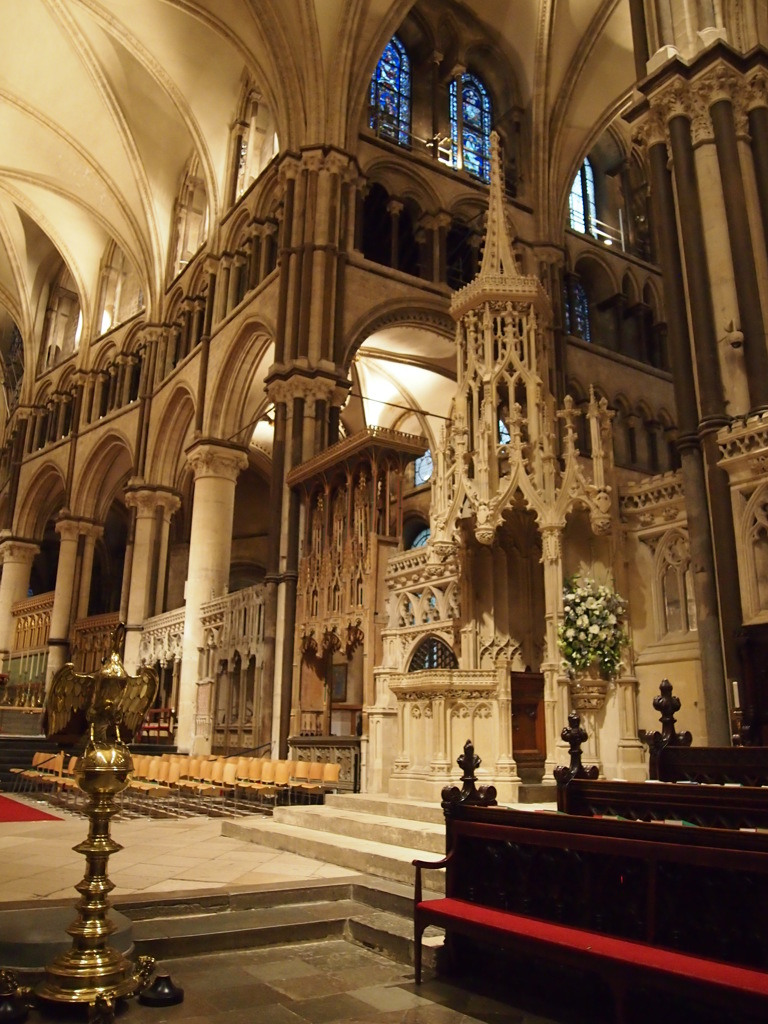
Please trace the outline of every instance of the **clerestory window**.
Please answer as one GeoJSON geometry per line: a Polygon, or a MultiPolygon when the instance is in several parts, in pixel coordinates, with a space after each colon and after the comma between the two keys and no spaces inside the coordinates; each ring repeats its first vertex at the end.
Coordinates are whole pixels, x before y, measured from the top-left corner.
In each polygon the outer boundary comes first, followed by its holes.
{"type": "Polygon", "coordinates": [[[586,157],[574,179],[569,197],[569,224],[572,229],[580,233],[594,235],[597,220],[596,211],[594,173],[590,160],[586,157]]]}
{"type": "Polygon", "coordinates": [[[378,135],[391,140],[402,146],[410,146],[411,97],[411,81],[410,62],[404,46],[397,36],[393,36],[385,48],[371,79],[369,125],[378,135]]]}
{"type": "Polygon", "coordinates": [[[453,167],[463,169],[473,176],[487,183],[490,179],[490,152],[491,106],[489,95],[481,81],[472,73],[464,73],[450,82],[450,113],[452,156],[453,167]]]}

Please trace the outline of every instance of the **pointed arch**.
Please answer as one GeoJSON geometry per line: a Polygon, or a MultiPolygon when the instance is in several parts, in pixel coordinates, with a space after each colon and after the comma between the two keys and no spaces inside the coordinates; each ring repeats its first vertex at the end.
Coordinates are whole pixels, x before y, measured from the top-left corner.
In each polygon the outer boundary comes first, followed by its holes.
{"type": "Polygon", "coordinates": [[[154,483],[174,487],[179,467],[185,465],[184,449],[191,443],[195,419],[195,402],[191,391],[185,384],[181,383],[174,388],[163,409],[157,411],[158,419],[153,434],[153,440],[147,453],[146,478],[154,483]]]}
{"type": "Polygon", "coordinates": [[[17,520],[14,531],[18,536],[39,541],[42,540],[46,524],[52,518],[66,505],[66,486],[63,474],[54,462],[47,462],[36,470],[34,475],[24,488],[20,490],[17,502],[17,520]]]}
{"type": "Polygon", "coordinates": [[[104,522],[113,501],[122,491],[129,478],[135,474],[135,461],[128,438],[113,429],[100,440],[75,479],[72,491],[72,511],[78,515],[100,522],[104,522]]]}
{"type": "Polygon", "coordinates": [[[217,372],[210,394],[207,431],[210,435],[247,444],[253,431],[256,421],[266,402],[264,381],[274,357],[274,329],[260,320],[252,320],[243,325],[231,346],[228,356],[217,372]]]}

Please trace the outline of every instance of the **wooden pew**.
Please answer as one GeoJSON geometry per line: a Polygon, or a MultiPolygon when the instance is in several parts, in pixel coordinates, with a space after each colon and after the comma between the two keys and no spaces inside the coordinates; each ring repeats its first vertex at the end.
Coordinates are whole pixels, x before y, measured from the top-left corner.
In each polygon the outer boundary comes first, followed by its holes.
{"type": "Polygon", "coordinates": [[[416,983],[421,981],[421,938],[428,924],[446,928],[448,951],[455,950],[455,936],[465,936],[494,948],[568,965],[601,975],[614,993],[616,1020],[622,1024],[638,986],[671,991],[723,1007],[724,1020],[739,1019],[738,1014],[753,1014],[756,1020],[768,1012],[766,920],[768,912],[768,837],[761,834],[515,810],[496,806],[492,786],[482,793],[474,787],[474,768],[479,763],[469,742],[459,763],[464,770],[463,787],[443,790],[447,856],[438,862],[416,861],[414,912],[416,983]],[[435,868],[446,870],[445,898],[423,899],[421,872],[435,868]]]}
{"type": "MultiPolygon", "coordinates": [[[[673,821],[719,829],[759,829],[768,831],[768,789],[745,786],[702,784],[698,782],[633,782],[598,779],[596,770],[583,768],[581,746],[587,737],[576,714],[571,712],[568,727],[560,734],[569,744],[570,766],[556,769],[558,810],[568,814],[603,817],[614,817],[648,822],[657,821],[673,821]]],[[[669,752],[686,752],[696,748],[668,747],[669,752]]]]}
{"type": "Polygon", "coordinates": [[[568,814],[605,817],[616,817],[647,822],[678,822],[717,829],[762,829],[768,833],[768,790],[752,787],[731,787],[681,783],[608,781],[576,778],[563,785],[558,783],[557,796],[558,810],[568,814]]]}
{"type": "Polygon", "coordinates": [[[649,749],[649,778],[669,782],[695,782],[711,784],[737,784],[747,786],[768,786],[768,747],[748,746],[718,747],[692,747],[690,732],[677,732],[675,716],[681,705],[680,699],[672,693],[671,683],[665,679],[660,685],[660,694],[652,700],[654,708],[660,712],[661,731],[640,734],[649,749]]]}

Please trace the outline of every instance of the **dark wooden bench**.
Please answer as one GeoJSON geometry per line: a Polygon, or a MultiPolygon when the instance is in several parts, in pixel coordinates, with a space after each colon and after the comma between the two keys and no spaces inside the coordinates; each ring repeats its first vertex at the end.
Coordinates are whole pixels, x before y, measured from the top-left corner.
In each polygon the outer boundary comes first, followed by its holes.
{"type": "Polygon", "coordinates": [[[557,788],[557,809],[568,814],[622,818],[647,822],[678,822],[711,828],[732,829],[764,829],[768,835],[768,790],[753,787],[689,784],[682,782],[633,782],[583,779],[576,778],[557,788]]]}
{"type": "MultiPolygon", "coordinates": [[[[634,782],[598,779],[595,770],[582,767],[581,745],[587,737],[577,715],[573,712],[569,718],[569,727],[563,730],[561,737],[569,743],[570,766],[556,769],[558,810],[568,814],[620,818],[643,821],[674,821],[711,828],[726,829],[760,829],[768,832],[768,789],[730,784],[711,784],[684,781],[674,782],[634,782]]],[[[670,747],[666,751],[688,751],[696,748],[670,747]]]]}
{"type": "Polygon", "coordinates": [[[626,1021],[627,993],[636,985],[672,990],[681,995],[705,995],[708,1004],[720,1004],[733,1020],[736,1013],[768,1014],[768,847],[765,836],[735,831],[592,818],[496,807],[492,786],[484,792],[474,789],[474,752],[469,743],[459,763],[464,770],[463,789],[444,790],[447,856],[438,862],[416,861],[414,916],[416,982],[421,982],[421,941],[427,925],[443,926],[449,953],[457,935],[602,975],[614,994],[616,1021],[626,1021]],[[423,899],[422,871],[442,867],[446,873],[445,898],[423,899]]]}
{"type": "Polygon", "coordinates": [[[735,784],[754,787],[768,786],[768,747],[756,746],[710,747],[693,746],[690,731],[677,731],[675,716],[681,705],[680,699],[673,694],[671,682],[665,679],[660,685],[660,694],[652,700],[654,708],[660,712],[661,730],[640,734],[649,749],[649,779],[670,782],[696,782],[706,784],[735,784]]]}

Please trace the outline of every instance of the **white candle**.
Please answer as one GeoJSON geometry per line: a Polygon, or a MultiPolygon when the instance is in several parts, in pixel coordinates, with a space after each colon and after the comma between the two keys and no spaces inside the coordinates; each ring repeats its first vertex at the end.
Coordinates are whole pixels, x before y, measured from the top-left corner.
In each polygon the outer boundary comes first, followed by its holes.
{"type": "Polygon", "coordinates": [[[734,679],[732,682],[733,692],[733,707],[736,709],[740,708],[739,696],[739,692],[738,681],[734,679]]]}

